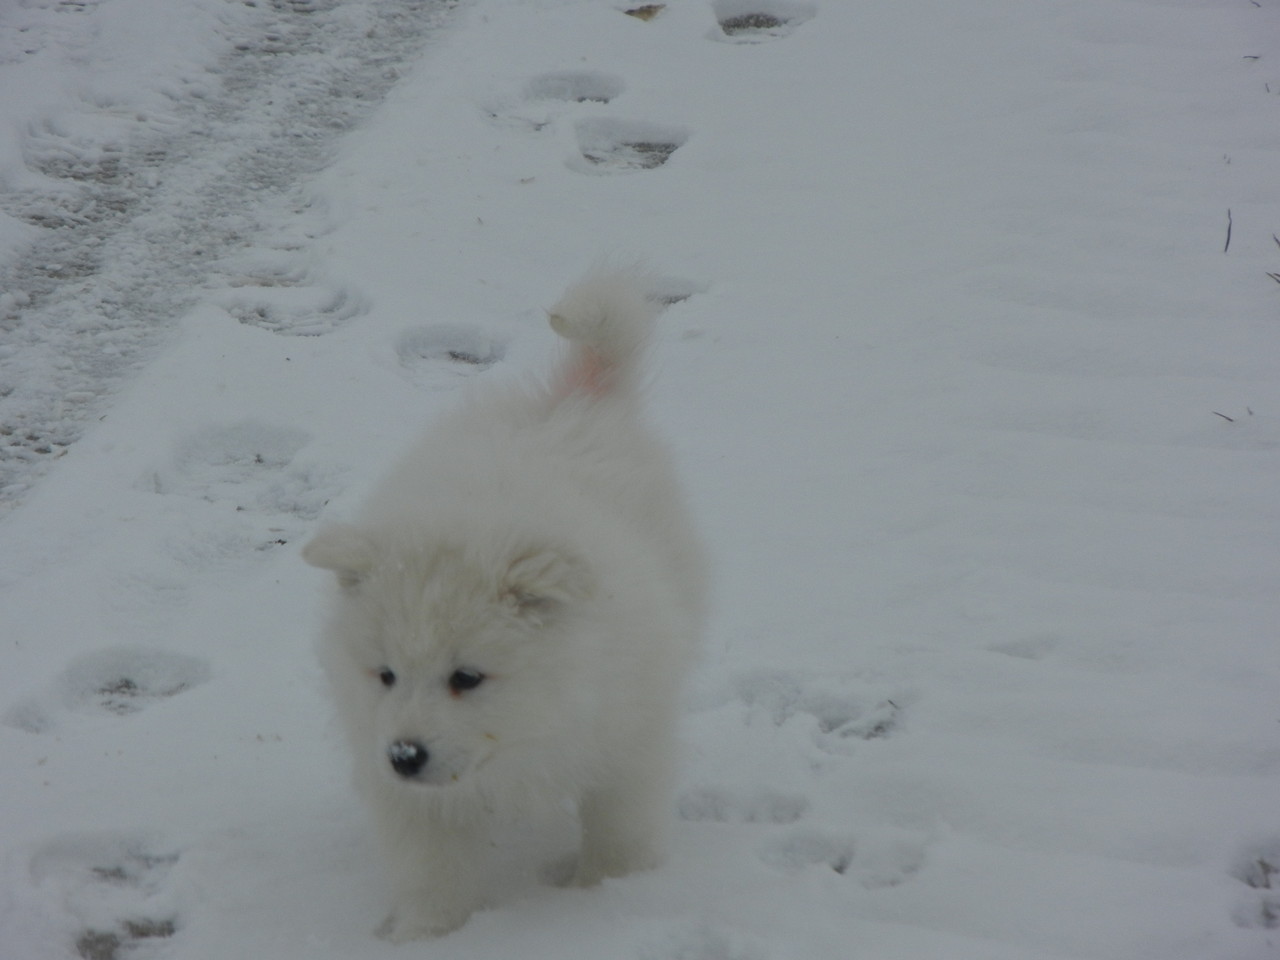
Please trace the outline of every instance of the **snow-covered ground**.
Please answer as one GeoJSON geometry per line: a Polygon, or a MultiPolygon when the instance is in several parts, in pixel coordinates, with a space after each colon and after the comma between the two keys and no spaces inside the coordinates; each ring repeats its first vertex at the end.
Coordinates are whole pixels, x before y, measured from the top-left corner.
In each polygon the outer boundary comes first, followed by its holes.
{"type": "Polygon", "coordinates": [[[0,8],[0,528],[0,960],[343,960],[384,957],[685,960],[1259,960],[1280,955],[1280,285],[1280,4],[1275,0],[918,0],[673,0],[650,20],[608,0],[62,0],[11,0],[0,8]],[[648,257],[668,296],[651,388],[654,417],[675,447],[717,564],[717,611],[690,700],[675,852],[665,868],[578,892],[514,881],[461,931],[431,944],[392,947],[371,936],[387,898],[310,651],[324,579],[296,555],[321,516],[341,517],[404,441],[467,386],[537,372],[555,349],[541,309],[601,251],[648,257]]]}

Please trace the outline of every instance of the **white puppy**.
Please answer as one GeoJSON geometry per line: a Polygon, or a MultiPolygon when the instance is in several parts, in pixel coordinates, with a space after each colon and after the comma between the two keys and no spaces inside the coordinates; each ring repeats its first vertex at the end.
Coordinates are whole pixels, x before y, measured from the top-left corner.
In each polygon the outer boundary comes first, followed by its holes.
{"type": "Polygon", "coordinates": [[[574,800],[583,834],[575,881],[583,886],[660,863],[670,804],[676,719],[683,677],[690,665],[705,606],[703,560],[666,451],[641,420],[640,366],[656,310],[633,273],[598,269],[568,290],[550,314],[551,325],[571,346],[545,386],[503,386],[472,398],[439,422],[388,475],[352,524],[327,526],[302,551],[307,563],[336,572],[339,588],[320,650],[354,754],[356,784],[371,806],[394,884],[394,906],[378,933],[394,942],[442,934],[461,926],[481,902],[480,865],[494,824],[574,800]]]}

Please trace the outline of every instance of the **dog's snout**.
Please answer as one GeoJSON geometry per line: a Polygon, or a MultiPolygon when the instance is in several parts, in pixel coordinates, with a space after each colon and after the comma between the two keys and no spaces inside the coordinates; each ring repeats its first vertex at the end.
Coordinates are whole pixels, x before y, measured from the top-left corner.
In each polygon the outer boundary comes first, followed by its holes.
{"type": "Polygon", "coordinates": [[[417,775],[426,765],[429,759],[429,752],[426,747],[416,741],[398,740],[391,744],[388,750],[388,757],[391,764],[396,773],[405,778],[411,778],[417,775]]]}

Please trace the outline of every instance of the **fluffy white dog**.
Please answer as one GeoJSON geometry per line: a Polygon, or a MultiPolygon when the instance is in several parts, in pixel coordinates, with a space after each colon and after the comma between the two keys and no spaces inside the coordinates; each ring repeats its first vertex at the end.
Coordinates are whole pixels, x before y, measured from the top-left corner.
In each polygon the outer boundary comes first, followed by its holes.
{"type": "Polygon", "coordinates": [[[550,313],[551,326],[571,345],[545,386],[505,386],[474,396],[438,422],[383,481],[353,523],[326,527],[303,549],[306,562],[335,572],[339,586],[320,650],[354,754],[356,784],[371,806],[394,884],[394,907],[378,932],[393,942],[438,935],[457,929],[482,902],[481,866],[494,826],[533,811],[576,802],[583,837],[574,881],[583,886],[660,863],[670,806],[677,708],[704,611],[704,564],[667,452],[643,422],[640,405],[641,363],[656,311],[635,273],[600,268],[569,289],[550,313]]]}

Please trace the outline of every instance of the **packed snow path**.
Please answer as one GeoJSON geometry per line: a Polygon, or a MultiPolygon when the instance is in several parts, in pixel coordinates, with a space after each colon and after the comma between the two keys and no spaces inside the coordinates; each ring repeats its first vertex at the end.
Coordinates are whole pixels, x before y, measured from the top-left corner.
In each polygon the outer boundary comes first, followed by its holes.
{"type": "MultiPolygon", "coordinates": [[[[176,14],[116,0],[54,0],[0,12],[0,65],[26,67],[10,83],[35,83],[43,74],[25,60],[54,61],[79,73],[84,97],[28,119],[18,145],[28,173],[0,197],[0,211],[34,228],[22,234],[22,252],[0,259],[0,511],[10,504],[81,434],[87,420],[104,412],[103,398],[150,357],[180,316],[200,297],[223,297],[248,322],[299,335],[319,333],[360,311],[356,299],[312,274],[307,257],[307,240],[328,229],[324,211],[299,187],[329,160],[334,142],[370,111],[453,7],[453,0],[381,0],[353,5],[331,0],[252,0],[241,5],[189,4],[176,11],[179,18],[203,20],[206,65],[184,63],[154,91],[113,96],[108,78],[117,60],[155,56],[136,36],[150,16],[166,22],[176,14]],[[251,302],[232,290],[274,290],[275,303],[251,302]]],[[[169,45],[173,38],[162,31],[152,42],[169,45]]]]}

